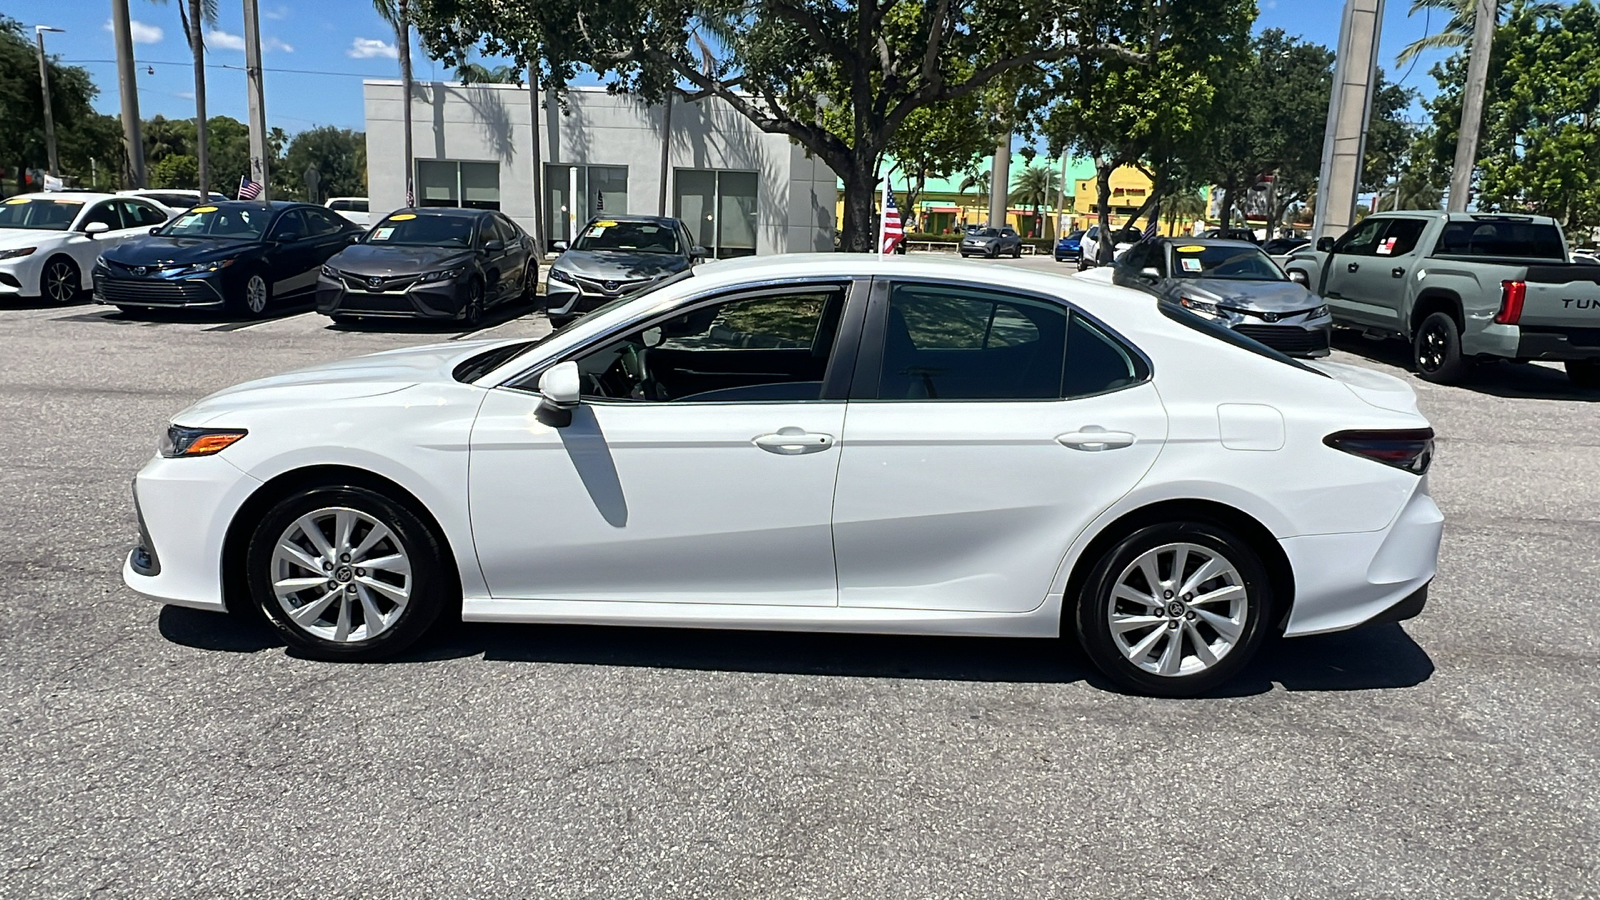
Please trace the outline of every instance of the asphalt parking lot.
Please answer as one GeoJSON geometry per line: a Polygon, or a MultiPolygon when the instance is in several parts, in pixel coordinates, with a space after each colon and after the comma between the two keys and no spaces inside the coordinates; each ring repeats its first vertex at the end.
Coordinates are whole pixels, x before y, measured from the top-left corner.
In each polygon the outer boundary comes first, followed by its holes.
{"type": "MultiPolygon", "coordinates": [[[[180,315],[133,319],[97,306],[0,308],[3,559],[14,575],[0,598],[0,897],[763,897],[1600,898],[1600,393],[1575,391],[1554,367],[1493,365],[1470,388],[1434,388],[1402,372],[1403,347],[1342,337],[1335,357],[1403,375],[1441,436],[1431,486],[1449,521],[1429,609],[1414,621],[1272,647],[1224,697],[1165,702],[1114,694],[1065,643],[460,624],[394,664],[338,666],[292,658],[263,631],[218,615],[155,606],[123,588],[118,570],[135,533],[127,485],[170,415],[207,393],[245,379],[347,355],[468,336],[447,328],[335,328],[311,312],[244,324],[180,315]]],[[[482,335],[539,335],[543,317],[519,308],[492,317],[482,335]]],[[[1062,271],[1051,259],[1008,263],[1062,271]]]]}

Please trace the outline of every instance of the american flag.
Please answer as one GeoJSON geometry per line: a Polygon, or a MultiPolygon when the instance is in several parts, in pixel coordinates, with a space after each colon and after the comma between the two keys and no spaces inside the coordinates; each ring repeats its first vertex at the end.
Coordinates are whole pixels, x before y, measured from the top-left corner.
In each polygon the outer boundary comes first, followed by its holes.
{"type": "Polygon", "coordinates": [[[1157,223],[1153,217],[1142,234],[1142,240],[1147,241],[1157,238],[1157,223]]]}
{"type": "Polygon", "coordinates": [[[882,218],[880,255],[888,255],[894,252],[898,244],[904,240],[904,228],[892,191],[885,180],[882,218]]]}
{"type": "Polygon", "coordinates": [[[253,200],[261,195],[263,188],[261,184],[252,180],[247,176],[242,176],[237,193],[238,200],[253,200]]]}

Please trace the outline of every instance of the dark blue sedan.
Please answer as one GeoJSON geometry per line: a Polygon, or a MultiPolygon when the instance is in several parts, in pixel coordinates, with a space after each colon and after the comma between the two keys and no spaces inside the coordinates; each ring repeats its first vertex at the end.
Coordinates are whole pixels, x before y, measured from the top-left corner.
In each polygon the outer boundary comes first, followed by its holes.
{"type": "Polygon", "coordinates": [[[1059,239],[1054,247],[1054,257],[1057,262],[1078,261],[1081,256],[1081,244],[1085,231],[1080,229],[1075,230],[1059,239]]]}

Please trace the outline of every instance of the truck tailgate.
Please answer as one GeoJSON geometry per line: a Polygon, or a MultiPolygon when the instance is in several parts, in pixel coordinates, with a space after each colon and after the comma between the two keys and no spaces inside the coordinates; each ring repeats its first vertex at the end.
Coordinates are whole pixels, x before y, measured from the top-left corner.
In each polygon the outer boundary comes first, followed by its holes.
{"type": "Polygon", "coordinates": [[[1600,266],[1580,264],[1529,266],[1524,277],[1526,287],[1522,313],[1518,324],[1526,326],[1567,329],[1600,329],[1600,266]]]}

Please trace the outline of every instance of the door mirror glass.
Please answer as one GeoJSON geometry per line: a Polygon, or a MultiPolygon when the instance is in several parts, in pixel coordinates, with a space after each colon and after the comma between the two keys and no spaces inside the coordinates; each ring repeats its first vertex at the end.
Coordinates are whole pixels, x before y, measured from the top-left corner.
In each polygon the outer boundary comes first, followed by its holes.
{"type": "Polygon", "coordinates": [[[1143,280],[1154,283],[1160,279],[1160,273],[1154,266],[1146,266],[1140,270],[1139,277],[1143,280]]]}
{"type": "Polygon", "coordinates": [[[91,237],[104,233],[110,230],[109,226],[104,222],[95,221],[88,224],[84,229],[84,233],[91,237]]]}
{"type": "Polygon", "coordinates": [[[581,383],[578,365],[574,360],[560,363],[543,373],[540,378],[538,388],[542,398],[538,411],[540,420],[557,428],[570,424],[572,410],[580,403],[581,383]]]}
{"type": "Polygon", "coordinates": [[[1317,251],[1322,252],[1331,252],[1335,244],[1335,239],[1329,235],[1318,239],[1315,246],[1317,251]]]}
{"type": "Polygon", "coordinates": [[[496,239],[485,242],[484,247],[485,251],[490,252],[500,252],[505,249],[505,245],[503,241],[496,239]]]}
{"type": "Polygon", "coordinates": [[[276,241],[283,244],[292,243],[300,240],[300,235],[295,232],[284,232],[276,237],[276,241]]]}
{"type": "Polygon", "coordinates": [[[690,254],[691,261],[702,261],[706,259],[710,256],[709,250],[702,246],[698,246],[691,247],[690,254]]]}
{"type": "Polygon", "coordinates": [[[568,242],[564,240],[557,240],[552,243],[551,247],[555,252],[560,253],[565,252],[568,248],[568,242]]]}

